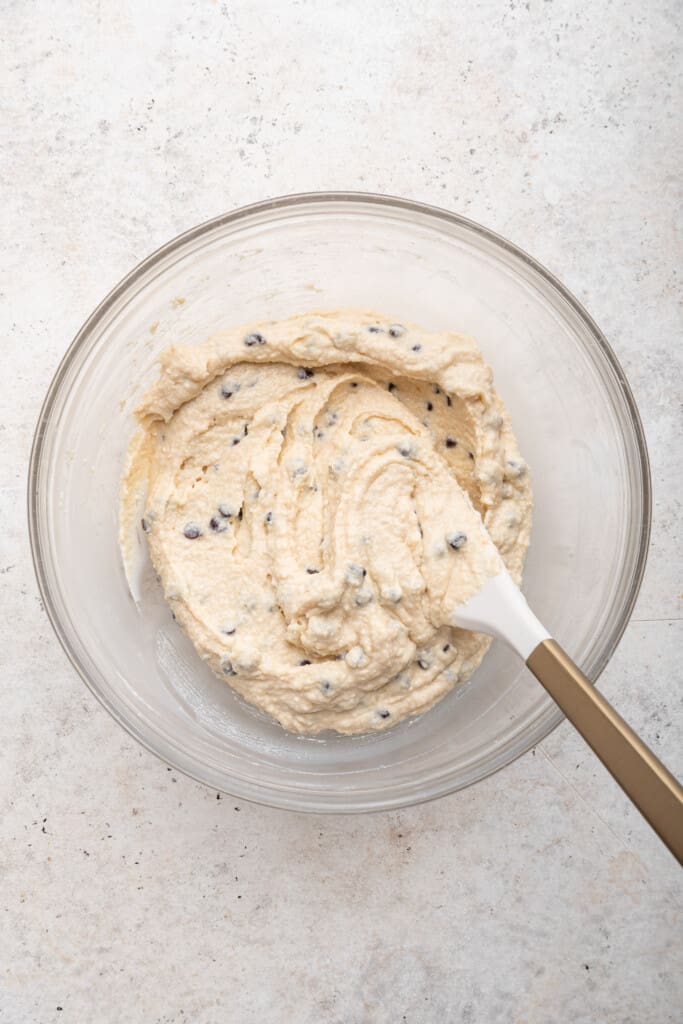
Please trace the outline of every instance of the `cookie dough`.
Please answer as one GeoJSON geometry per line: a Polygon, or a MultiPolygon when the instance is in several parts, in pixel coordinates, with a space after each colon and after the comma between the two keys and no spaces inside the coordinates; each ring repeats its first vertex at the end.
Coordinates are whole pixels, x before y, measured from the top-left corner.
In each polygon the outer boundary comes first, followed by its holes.
{"type": "Polygon", "coordinates": [[[529,538],[532,501],[529,476],[488,368],[472,339],[452,332],[429,333],[412,324],[364,311],[318,312],[225,332],[198,346],[173,346],[162,355],[160,376],[136,411],[141,428],[132,441],[122,490],[121,539],[125,551],[136,523],[143,532],[168,602],[202,658],[244,698],[296,733],[360,733],[383,729],[427,709],[474,672],[488,647],[488,638],[449,626],[451,610],[499,570],[498,556],[481,540],[480,515],[512,576],[519,582],[529,538]]]}

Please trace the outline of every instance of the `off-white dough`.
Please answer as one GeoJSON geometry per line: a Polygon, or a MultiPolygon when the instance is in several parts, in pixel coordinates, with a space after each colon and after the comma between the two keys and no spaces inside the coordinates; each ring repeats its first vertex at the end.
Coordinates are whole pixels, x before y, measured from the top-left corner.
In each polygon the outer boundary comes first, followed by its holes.
{"type": "Polygon", "coordinates": [[[346,310],[314,313],[220,333],[201,346],[173,346],[162,355],[160,376],[137,410],[140,428],[132,442],[122,494],[121,536],[124,551],[139,520],[140,496],[144,496],[143,530],[167,600],[202,658],[244,698],[296,733],[358,733],[387,728],[407,716],[425,711],[474,671],[488,647],[488,638],[449,626],[450,612],[499,570],[498,553],[483,539],[480,516],[514,579],[519,582],[529,538],[532,501],[529,477],[487,366],[473,340],[452,332],[433,333],[371,313],[346,310]]]}

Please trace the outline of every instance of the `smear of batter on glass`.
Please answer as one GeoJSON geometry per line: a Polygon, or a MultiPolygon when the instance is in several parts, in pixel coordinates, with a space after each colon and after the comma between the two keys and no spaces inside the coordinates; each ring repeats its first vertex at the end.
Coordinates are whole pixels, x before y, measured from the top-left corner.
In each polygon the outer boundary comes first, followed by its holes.
{"type": "Polygon", "coordinates": [[[362,733],[389,727],[404,717],[425,711],[477,668],[490,642],[486,637],[449,626],[449,613],[499,570],[498,556],[481,540],[481,518],[514,579],[519,582],[529,538],[532,500],[529,476],[488,368],[473,339],[451,332],[434,333],[369,312],[346,310],[313,313],[221,333],[200,346],[173,346],[162,355],[160,376],[137,410],[140,429],[132,441],[122,489],[121,541],[125,559],[137,529],[143,532],[168,602],[202,658],[244,698],[296,733],[362,733]]]}

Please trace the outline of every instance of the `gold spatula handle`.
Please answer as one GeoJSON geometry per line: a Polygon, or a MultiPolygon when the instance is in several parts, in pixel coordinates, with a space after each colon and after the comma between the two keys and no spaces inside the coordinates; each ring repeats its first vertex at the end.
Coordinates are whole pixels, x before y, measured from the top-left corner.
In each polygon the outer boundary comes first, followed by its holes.
{"type": "Polygon", "coordinates": [[[528,667],[542,684],[676,858],[683,865],[683,788],[652,752],[640,739],[553,639],[538,644],[527,660],[528,667]]]}

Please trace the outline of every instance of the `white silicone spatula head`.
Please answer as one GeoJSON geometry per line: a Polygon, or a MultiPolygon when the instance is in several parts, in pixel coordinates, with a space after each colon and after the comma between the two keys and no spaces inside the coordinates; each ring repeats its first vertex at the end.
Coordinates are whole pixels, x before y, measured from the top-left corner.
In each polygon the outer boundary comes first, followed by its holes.
{"type": "Polygon", "coordinates": [[[452,617],[452,624],[470,630],[487,633],[505,641],[525,661],[540,643],[551,638],[549,634],[530,609],[523,595],[501,562],[499,574],[486,580],[480,591],[463,604],[457,606],[452,617]]]}

